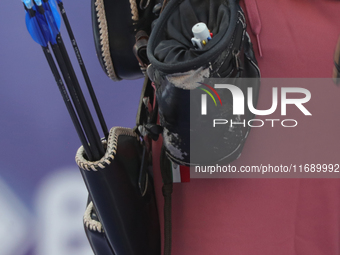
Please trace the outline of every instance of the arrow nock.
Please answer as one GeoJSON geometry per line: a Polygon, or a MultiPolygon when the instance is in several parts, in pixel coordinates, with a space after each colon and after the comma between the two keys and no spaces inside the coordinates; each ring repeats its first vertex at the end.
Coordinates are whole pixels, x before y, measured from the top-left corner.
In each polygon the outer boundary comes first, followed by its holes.
{"type": "Polygon", "coordinates": [[[32,9],[34,5],[33,0],[22,0],[22,1],[26,7],[28,9],[32,9]]]}
{"type": "Polygon", "coordinates": [[[34,0],[34,1],[37,6],[41,6],[42,5],[42,1],[40,0],[34,0]]]}

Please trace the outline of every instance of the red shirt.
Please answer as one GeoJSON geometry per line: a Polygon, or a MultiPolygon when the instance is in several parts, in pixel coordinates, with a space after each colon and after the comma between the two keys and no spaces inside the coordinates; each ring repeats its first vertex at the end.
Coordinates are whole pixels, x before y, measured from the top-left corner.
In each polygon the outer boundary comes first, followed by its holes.
{"type": "MultiPolygon", "coordinates": [[[[193,179],[188,183],[174,184],[172,217],[173,235],[173,255],[218,255],[222,254],[235,255],[331,255],[340,254],[340,179],[293,179],[193,179]]],[[[288,77],[332,77],[333,56],[340,31],[340,1],[284,0],[267,1],[263,0],[246,0],[246,7],[257,5],[259,17],[261,23],[259,35],[263,57],[259,57],[257,43],[248,19],[248,32],[251,36],[262,76],[275,78],[288,77]]],[[[334,85],[321,85],[313,89],[310,109],[313,114],[313,120],[323,119],[314,124],[290,131],[284,136],[275,129],[252,129],[246,143],[241,158],[234,164],[241,165],[252,165],[271,160],[276,164],[304,160],[314,161],[305,163],[321,163],[318,159],[340,162],[340,90],[334,85]]],[[[160,142],[154,143],[154,169],[157,197],[160,217],[163,225],[163,199],[161,189],[162,183],[159,169],[159,160],[160,142]]],[[[271,88],[261,87],[258,107],[265,109],[270,103],[271,98],[266,95],[271,88]]],[[[259,20],[255,18],[252,22],[256,24],[259,20]]],[[[240,1],[246,13],[244,2],[240,1]]]]}

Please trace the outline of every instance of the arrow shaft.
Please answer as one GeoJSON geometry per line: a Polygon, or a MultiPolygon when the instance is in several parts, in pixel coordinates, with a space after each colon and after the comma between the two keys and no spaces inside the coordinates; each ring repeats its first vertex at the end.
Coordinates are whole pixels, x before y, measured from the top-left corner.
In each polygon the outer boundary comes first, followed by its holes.
{"type": "Polygon", "coordinates": [[[92,160],[93,158],[91,151],[78,119],[71,102],[64,84],[53,58],[51,53],[48,47],[42,47],[44,53],[46,58],[54,77],[59,89],[70,116],[74,125],[80,140],[84,147],[84,149],[89,159],[92,160]]]}
{"type": "MultiPolygon", "coordinates": [[[[46,58],[57,83],[59,89],[77,132],[89,160],[94,161],[99,160],[105,153],[104,147],[80,86],[65,46],[59,31],[60,27],[60,17],[56,9],[56,6],[53,0],[35,0],[35,6],[32,0],[23,0],[27,12],[26,21],[27,27],[33,39],[41,45],[46,58]],[[48,46],[48,42],[54,54],[56,62],[54,60],[48,46]],[[64,79],[63,83],[59,69],[64,79]],[[67,88],[65,88],[64,81],[67,88]]],[[[68,31],[81,68],[99,119],[103,129],[104,134],[107,139],[108,133],[107,128],[91,84],[77,45],[61,1],[57,1],[62,7],[63,18],[68,31]]]]}
{"type": "Polygon", "coordinates": [[[64,79],[73,102],[79,117],[81,123],[88,138],[93,155],[95,160],[99,160],[105,153],[97,130],[84,97],[74,71],[72,65],[68,56],[65,52],[66,50],[61,38],[59,37],[56,45],[50,45],[53,51],[64,79]]]}
{"type": "Polygon", "coordinates": [[[86,84],[93,103],[95,109],[100,123],[105,137],[108,138],[108,129],[105,121],[99,104],[92,85],[88,74],[83,60],[77,43],[69,22],[63,3],[60,1],[58,4],[60,11],[61,14],[68,33],[73,47],[80,67],[83,74],[84,78],[86,84]]]}

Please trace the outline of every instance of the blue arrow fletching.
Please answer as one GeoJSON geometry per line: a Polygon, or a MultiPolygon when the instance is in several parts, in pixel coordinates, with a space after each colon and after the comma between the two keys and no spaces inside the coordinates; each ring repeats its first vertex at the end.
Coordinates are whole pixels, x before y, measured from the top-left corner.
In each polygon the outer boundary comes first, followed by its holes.
{"type": "MultiPolygon", "coordinates": [[[[47,18],[46,19],[45,15],[41,14],[38,12],[36,12],[36,18],[39,25],[41,31],[45,39],[53,45],[56,44],[56,36],[52,35],[51,32],[50,27],[48,23],[47,18]]],[[[45,13],[46,15],[46,10],[45,13]]]]}
{"type": "Polygon", "coordinates": [[[51,43],[53,45],[57,43],[56,40],[58,33],[59,35],[60,22],[61,22],[59,14],[56,10],[56,12],[53,11],[53,7],[55,7],[55,4],[51,6],[50,6],[49,2],[53,2],[55,1],[50,1],[46,3],[44,1],[43,6],[45,11],[44,16],[49,28],[50,33],[49,40],[51,43]]]}
{"type": "Polygon", "coordinates": [[[57,44],[56,40],[58,35],[60,31],[61,22],[61,18],[58,12],[55,0],[48,0],[48,2],[44,2],[40,0],[26,0],[22,0],[25,5],[27,9],[31,9],[34,10],[34,16],[30,17],[31,12],[27,12],[26,17],[26,25],[29,32],[34,41],[45,47],[47,46],[49,41],[53,45],[57,44]],[[44,14],[40,13],[37,6],[44,8],[44,14]]]}
{"type": "Polygon", "coordinates": [[[55,21],[58,29],[60,32],[61,22],[61,18],[59,13],[57,9],[57,6],[55,0],[49,0],[48,2],[50,7],[50,11],[51,10],[55,21]]]}
{"type": "Polygon", "coordinates": [[[32,17],[32,19],[26,11],[26,15],[25,20],[27,29],[31,36],[33,40],[39,44],[44,47],[46,47],[48,42],[47,41],[42,33],[36,17],[32,17]]]}

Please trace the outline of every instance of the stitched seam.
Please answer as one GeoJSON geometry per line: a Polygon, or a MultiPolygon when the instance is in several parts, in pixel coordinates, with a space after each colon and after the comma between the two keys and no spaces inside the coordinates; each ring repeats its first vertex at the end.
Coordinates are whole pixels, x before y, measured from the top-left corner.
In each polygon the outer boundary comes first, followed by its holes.
{"type": "MultiPolygon", "coordinates": [[[[117,149],[118,138],[122,135],[136,137],[137,141],[139,138],[135,132],[131,129],[129,128],[117,127],[113,127],[110,131],[107,144],[107,149],[105,154],[100,160],[92,162],[89,161],[84,158],[85,152],[83,146],[79,148],[76,154],[75,160],[78,166],[82,169],[88,171],[95,171],[95,172],[101,169],[104,169],[111,164],[115,157],[117,149]]],[[[106,143],[104,140],[103,142],[104,146],[106,143]]]]}
{"type": "Polygon", "coordinates": [[[100,233],[103,233],[104,231],[100,222],[95,220],[91,218],[91,214],[94,206],[93,207],[93,202],[90,202],[86,209],[85,213],[84,214],[83,220],[86,227],[87,228],[93,231],[96,231],[100,233]]]}
{"type": "Polygon", "coordinates": [[[119,81],[120,79],[116,74],[112,60],[110,50],[107,21],[106,19],[105,8],[103,0],[96,0],[95,4],[96,8],[98,25],[99,29],[100,41],[102,54],[102,58],[103,58],[106,70],[106,72],[109,77],[110,78],[115,81],[119,81]]]}
{"type": "Polygon", "coordinates": [[[130,4],[131,12],[132,16],[132,20],[134,21],[138,21],[139,20],[139,16],[138,11],[136,0],[129,0],[130,4]]]}

